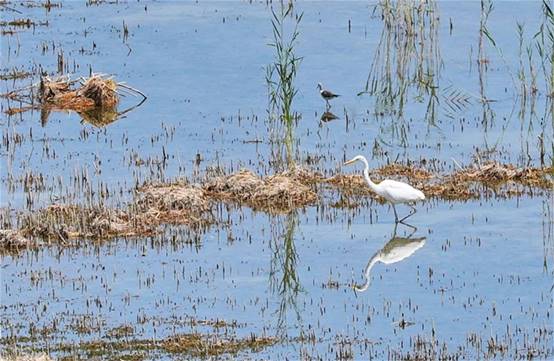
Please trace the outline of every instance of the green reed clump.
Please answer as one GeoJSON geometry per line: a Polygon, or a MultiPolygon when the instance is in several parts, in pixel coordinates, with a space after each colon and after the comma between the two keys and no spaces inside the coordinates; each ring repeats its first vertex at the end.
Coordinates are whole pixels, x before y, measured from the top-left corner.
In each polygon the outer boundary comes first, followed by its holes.
{"type": "Polygon", "coordinates": [[[273,43],[268,44],[275,49],[275,61],[267,67],[266,80],[269,90],[270,103],[273,109],[280,111],[280,119],[287,124],[291,123],[297,118],[297,114],[292,110],[292,102],[298,91],[295,87],[294,81],[302,58],[295,55],[295,45],[300,34],[299,27],[303,14],[295,16],[293,12],[293,5],[291,1],[287,6],[282,3],[278,13],[272,8],[273,43]],[[286,25],[288,17],[295,22],[293,30],[289,35],[286,31],[286,25]]]}
{"type": "Polygon", "coordinates": [[[295,15],[292,1],[285,4],[282,0],[278,11],[271,7],[273,43],[268,44],[274,48],[274,61],[266,69],[266,81],[268,88],[269,106],[268,110],[271,127],[271,140],[274,162],[277,168],[282,170],[281,161],[284,157],[289,168],[294,166],[294,143],[294,125],[300,116],[293,109],[293,101],[298,91],[294,83],[298,69],[302,59],[296,55],[295,48],[300,33],[299,28],[303,14],[295,15]],[[292,31],[286,30],[292,26],[292,31]]]}

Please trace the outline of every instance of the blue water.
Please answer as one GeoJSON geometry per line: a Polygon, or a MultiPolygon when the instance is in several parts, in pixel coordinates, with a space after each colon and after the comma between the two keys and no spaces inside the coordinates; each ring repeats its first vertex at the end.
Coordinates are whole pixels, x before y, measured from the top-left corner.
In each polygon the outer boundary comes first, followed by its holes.
{"type": "MultiPolygon", "coordinates": [[[[239,336],[262,335],[282,337],[281,342],[254,354],[240,356],[264,359],[335,358],[341,342],[351,343],[354,359],[387,359],[393,351],[408,352],[416,335],[446,345],[450,354],[462,347],[467,358],[485,357],[490,336],[509,344],[507,358],[517,357],[514,350],[526,350],[539,329],[547,332],[533,343],[539,358],[554,358],[552,318],[552,198],[548,196],[457,202],[429,201],[418,206],[419,212],[409,221],[418,229],[411,237],[426,237],[424,246],[399,263],[374,265],[369,290],[355,294],[350,285],[361,282],[368,259],[392,238],[394,226],[392,209],[375,203],[352,210],[311,207],[291,215],[271,216],[244,208],[223,211],[229,227],[214,228],[196,238],[181,229],[169,227],[164,235],[152,238],[91,243],[75,249],[47,247],[2,258],[2,335],[27,335],[31,321],[37,327],[59,326],[50,343],[97,339],[114,327],[130,323],[141,338],[164,337],[178,332],[211,331],[210,326],[191,326],[178,321],[187,318],[235,321],[244,326],[229,331],[239,336]],[[281,287],[286,227],[292,227],[298,292],[281,287]],[[68,327],[85,314],[101,324],[98,331],[86,336],[68,327]],[[468,338],[473,332],[483,340],[481,351],[469,345],[468,338]],[[315,335],[316,343],[298,340],[299,335],[315,335]],[[398,326],[400,319],[414,324],[403,329],[398,326]],[[42,275],[36,285],[31,279],[33,272],[42,275]],[[327,287],[331,279],[338,287],[327,287]]],[[[245,166],[261,174],[272,173],[265,67],[273,61],[270,13],[265,3],[229,2],[151,2],[86,6],[80,2],[64,2],[61,9],[20,8],[28,18],[49,21],[49,25],[18,31],[17,36],[2,36],[2,68],[35,69],[37,64],[50,73],[56,73],[57,50],[63,48],[67,63],[79,65],[74,78],[92,71],[111,75],[148,95],[146,103],[103,129],[83,122],[76,113],[53,112],[45,126],[40,125],[40,111],[0,118],[3,136],[23,135],[23,143],[2,147],[1,207],[25,211],[28,195],[20,183],[8,190],[8,176],[18,179],[27,173],[44,174],[46,189],[33,195],[32,211],[58,200],[82,202],[87,191],[76,191],[72,175],[87,172],[94,190],[107,185],[115,193],[105,202],[116,205],[129,201],[135,183],[200,174],[209,167],[220,166],[231,171],[245,166]],[[125,44],[121,34],[124,21],[131,32],[125,44]],[[162,172],[158,165],[163,153],[170,155],[162,172]],[[42,42],[49,43],[49,50],[41,54],[42,42]],[[130,161],[137,154],[146,164],[130,161]],[[198,167],[194,162],[198,153],[203,160],[198,167]]],[[[497,47],[485,39],[488,70],[483,74],[486,103],[481,97],[477,60],[480,3],[476,2],[438,2],[440,71],[435,80],[439,90],[435,126],[426,119],[428,95],[419,96],[414,83],[410,86],[402,118],[395,114],[375,115],[375,97],[355,95],[363,89],[384,27],[368,2],[299,2],[296,11],[304,12],[296,54],[303,57],[295,83],[298,91],[293,107],[302,116],[295,130],[300,164],[309,156],[319,159],[313,167],[330,174],[357,171],[339,168],[344,159],[360,153],[370,156],[376,142],[383,151],[370,161],[374,167],[394,161],[435,161],[446,171],[453,169],[452,157],[462,164],[471,164],[476,156],[524,165],[540,165],[538,136],[543,134],[547,151],[552,145],[553,131],[542,73],[537,69],[539,89],[533,113],[528,102],[523,113],[516,79],[519,64],[516,22],[525,23],[527,43],[539,28],[540,2],[496,2],[487,24],[497,47]],[[342,119],[323,124],[318,121],[326,106],[315,88],[318,81],[343,96],[332,102],[332,111],[342,119]],[[466,95],[468,104],[454,114],[447,106],[448,88],[466,95]],[[491,126],[482,125],[483,115],[494,117],[491,126]],[[403,123],[405,140],[397,134],[403,123]]],[[[2,91],[38,81],[37,76],[14,83],[1,81],[2,91]]],[[[22,17],[5,9],[2,20],[22,17]]],[[[409,235],[411,228],[399,227],[397,236],[409,235]]],[[[123,106],[131,106],[138,99],[125,97],[123,106]]]]}

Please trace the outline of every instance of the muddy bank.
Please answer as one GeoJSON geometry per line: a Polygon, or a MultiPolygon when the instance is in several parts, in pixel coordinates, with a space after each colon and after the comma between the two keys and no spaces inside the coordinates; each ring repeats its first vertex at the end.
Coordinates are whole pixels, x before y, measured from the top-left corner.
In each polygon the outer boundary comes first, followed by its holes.
{"type": "MultiPolygon", "coordinates": [[[[155,235],[162,224],[185,225],[194,230],[202,230],[219,222],[213,211],[218,202],[249,207],[255,210],[274,214],[290,212],[295,209],[329,201],[329,191],[333,194],[338,192],[343,197],[371,197],[380,201],[379,196],[372,192],[361,175],[341,174],[331,177],[325,177],[316,172],[301,168],[261,178],[249,170],[242,170],[234,174],[211,177],[201,184],[192,184],[184,180],[168,183],[145,184],[137,190],[134,200],[122,209],[112,209],[104,207],[86,207],[74,205],[53,205],[24,217],[19,230],[0,230],[0,250],[13,251],[40,244],[37,240],[44,240],[48,243],[65,245],[74,244],[71,240],[94,239],[107,239],[119,237],[138,237],[155,235]]],[[[389,178],[406,181],[423,191],[428,198],[456,201],[462,201],[490,197],[509,197],[527,194],[534,195],[552,191],[552,168],[521,168],[495,163],[490,163],[482,166],[461,169],[451,174],[439,174],[416,167],[394,164],[372,170],[371,175],[376,182],[389,178]]],[[[334,207],[342,207],[335,202],[334,207]]]]}

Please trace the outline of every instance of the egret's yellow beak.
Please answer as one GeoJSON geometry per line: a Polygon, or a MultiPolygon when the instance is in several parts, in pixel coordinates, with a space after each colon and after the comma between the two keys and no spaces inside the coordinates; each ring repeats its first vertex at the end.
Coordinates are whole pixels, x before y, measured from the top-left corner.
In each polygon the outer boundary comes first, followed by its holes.
{"type": "Polygon", "coordinates": [[[342,165],[346,165],[344,166],[352,164],[357,160],[353,159],[348,161],[347,161],[342,165]]]}

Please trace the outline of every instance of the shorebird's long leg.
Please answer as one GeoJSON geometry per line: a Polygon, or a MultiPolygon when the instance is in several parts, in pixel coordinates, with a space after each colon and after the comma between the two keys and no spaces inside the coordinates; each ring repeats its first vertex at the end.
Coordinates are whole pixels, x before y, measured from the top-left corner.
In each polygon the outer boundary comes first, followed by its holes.
{"type": "Polygon", "coordinates": [[[401,219],[400,220],[399,222],[403,223],[404,220],[410,217],[416,213],[417,211],[417,210],[414,206],[410,205],[409,206],[412,210],[409,214],[401,219]]]}
{"type": "Polygon", "coordinates": [[[393,210],[394,210],[395,218],[395,223],[399,223],[397,212],[394,204],[392,204],[393,210]]]}

